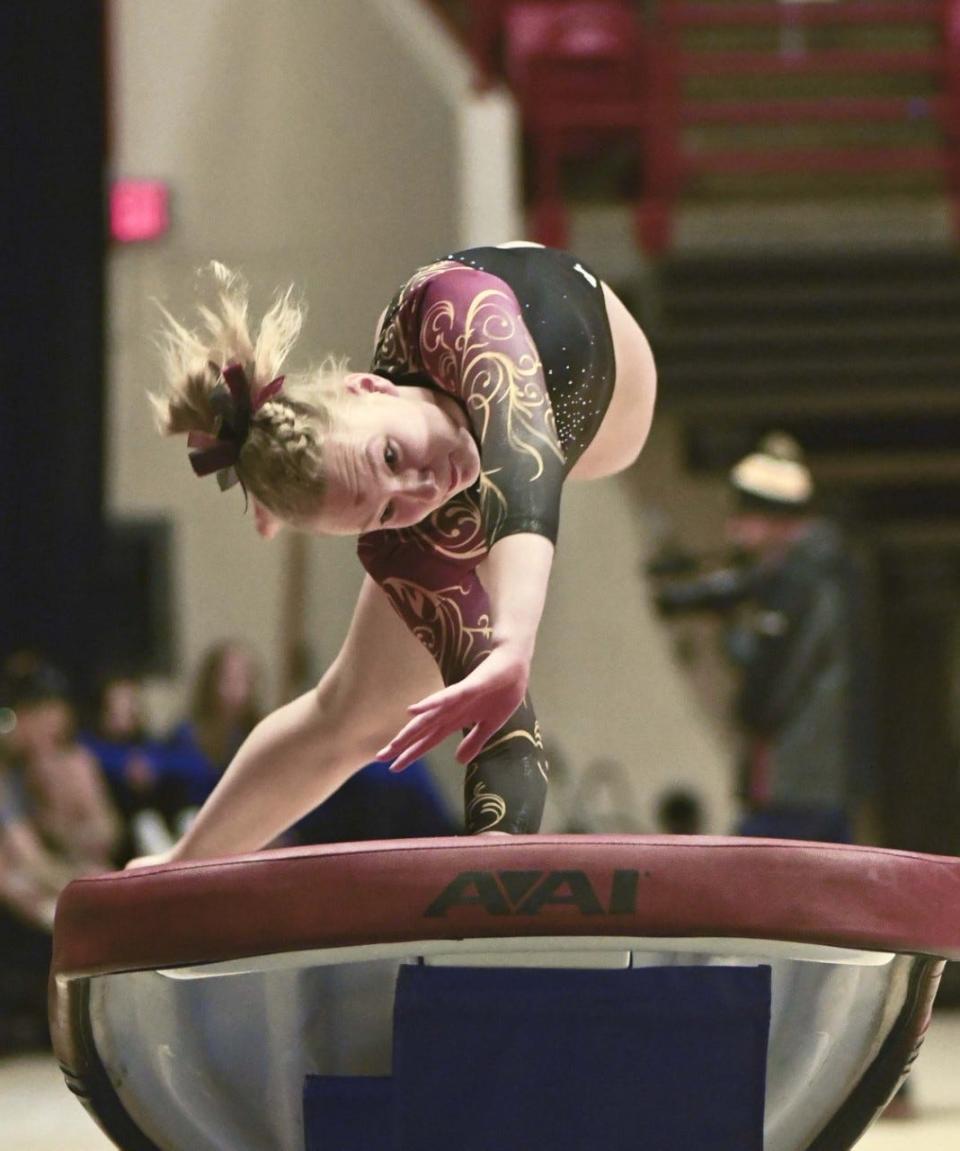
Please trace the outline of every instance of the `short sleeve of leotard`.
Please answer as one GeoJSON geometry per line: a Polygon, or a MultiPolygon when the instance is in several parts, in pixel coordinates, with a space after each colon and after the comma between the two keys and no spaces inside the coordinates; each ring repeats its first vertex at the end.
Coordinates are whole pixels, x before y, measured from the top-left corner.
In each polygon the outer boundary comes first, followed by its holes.
{"type": "Polygon", "coordinates": [[[424,283],[418,311],[417,335],[420,364],[428,377],[463,403],[481,451],[480,504],[488,547],[504,536],[529,531],[556,540],[565,462],[537,348],[523,320],[523,308],[511,288],[495,275],[450,263],[424,283]]]}

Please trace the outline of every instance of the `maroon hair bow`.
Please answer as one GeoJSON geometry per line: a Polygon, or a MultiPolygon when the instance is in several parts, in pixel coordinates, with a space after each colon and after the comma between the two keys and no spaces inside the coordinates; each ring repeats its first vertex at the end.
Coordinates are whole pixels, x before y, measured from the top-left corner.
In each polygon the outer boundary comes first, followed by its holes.
{"type": "Polygon", "coordinates": [[[209,366],[221,379],[211,398],[211,404],[217,419],[217,433],[213,434],[197,431],[189,433],[187,441],[191,466],[198,477],[216,473],[220,489],[225,491],[241,481],[236,470],[236,464],[242,447],[248,435],[253,417],[266,402],[278,394],[286,377],[279,376],[253,393],[245,368],[240,363],[232,363],[223,368],[210,361],[209,366]]]}

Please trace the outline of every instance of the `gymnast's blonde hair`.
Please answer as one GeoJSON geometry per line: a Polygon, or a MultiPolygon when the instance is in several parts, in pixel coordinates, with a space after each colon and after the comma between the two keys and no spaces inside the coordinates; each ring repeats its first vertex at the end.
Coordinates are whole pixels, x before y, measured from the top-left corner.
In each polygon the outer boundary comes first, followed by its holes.
{"type": "MultiPolygon", "coordinates": [[[[158,341],[163,356],[165,388],[162,394],[149,396],[164,435],[198,432],[217,435],[220,420],[213,404],[213,394],[222,384],[218,368],[235,361],[244,366],[253,394],[276,377],[300,333],[305,308],[294,300],[292,287],[279,294],[262,319],[255,339],[251,336],[248,318],[249,290],[244,279],[216,261],[205,270],[212,276],[217,300],[213,307],[198,305],[202,325],[199,330],[188,329],[161,306],[165,322],[158,341]]],[[[256,410],[234,468],[247,491],[273,515],[293,524],[318,512],[324,489],[324,436],[332,424],[343,391],[338,386],[346,372],[346,361],[328,357],[316,370],[297,376],[286,375],[282,390],[256,410]]]]}

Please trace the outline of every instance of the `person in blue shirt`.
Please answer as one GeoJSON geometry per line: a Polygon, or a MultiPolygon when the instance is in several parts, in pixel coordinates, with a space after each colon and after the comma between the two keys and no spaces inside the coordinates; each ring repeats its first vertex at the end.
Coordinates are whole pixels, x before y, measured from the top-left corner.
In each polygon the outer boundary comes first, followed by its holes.
{"type": "Polygon", "coordinates": [[[373,762],[348,779],[333,795],[296,824],[293,829],[293,839],[300,844],[310,844],[455,835],[461,831],[423,760],[415,760],[402,774],[390,773],[390,761],[373,762]]]}

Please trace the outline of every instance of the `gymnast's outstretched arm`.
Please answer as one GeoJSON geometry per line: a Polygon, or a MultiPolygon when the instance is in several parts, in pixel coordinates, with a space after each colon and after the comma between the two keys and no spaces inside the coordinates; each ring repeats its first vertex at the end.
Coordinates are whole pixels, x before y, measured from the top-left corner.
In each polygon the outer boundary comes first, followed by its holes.
{"type": "MultiPolygon", "coordinates": [[[[460,401],[481,449],[482,470],[475,501],[477,517],[436,514],[422,528],[434,538],[439,558],[455,554],[476,566],[488,600],[484,658],[456,671],[444,669],[445,689],[412,708],[413,717],[380,753],[399,769],[459,728],[467,733],[456,754],[460,762],[470,762],[510,717],[524,698],[552,562],[566,460],[557,435],[553,411],[537,346],[525,324],[523,308],[511,288],[495,276],[462,265],[441,263],[426,269],[405,287],[377,351],[374,368],[413,367],[460,401]]],[[[392,570],[383,553],[372,567],[385,576],[404,573],[406,564],[422,569],[413,552],[404,549],[399,568],[392,570]]],[[[379,551],[390,554],[396,546],[384,539],[379,551]]],[[[437,576],[420,571],[427,585],[437,576]]]]}
{"type": "Polygon", "coordinates": [[[338,656],[317,687],[267,716],[248,737],[185,836],[166,855],[142,862],[178,861],[236,854],[260,849],[328,797],[355,772],[375,758],[376,750],[405,722],[409,705],[442,685],[436,664],[394,611],[385,595],[368,576],[362,586],[350,629],[338,656]]]}
{"type": "Polygon", "coordinates": [[[554,549],[551,540],[528,532],[503,538],[496,542],[479,568],[481,581],[489,599],[490,633],[484,660],[475,666],[468,678],[454,682],[452,675],[444,677],[448,687],[410,708],[413,717],[378,754],[378,758],[395,760],[394,770],[400,770],[458,726],[467,732],[456,752],[456,759],[465,765],[475,759],[484,745],[516,711],[526,694],[537,633],[545,602],[554,549]]]}
{"type": "MultiPolygon", "coordinates": [[[[493,603],[478,575],[478,563],[487,553],[486,545],[469,531],[480,522],[471,495],[464,493],[416,528],[368,533],[360,538],[358,553],[369,574],[383,587],[399,616],[436,662],[447,687],[410,709],[416,716],[390,745],[404,747],[394,764],[394,770],[436,744],[460,723],[468,730],[457,757],[468,765],[465,780],[465,822],[467,832],[531,833],[538,830],[544,806],[548,770],[537,721],[526,688],[536,620],[525,618],[541,611],[552,551],[549,541],[519,537],[502,559],[511,565],[526,553],[532,555],[533,580],[500,573],[510,590],[501,596],[506,618],[515,612],[524,617],[516,647],[507,641],[497,645],[493,603]],[[480,554],[474,553],[472,543],[479,542],[480,554]]],[[[392,758],[381,748],[376,758],[392,758]]]]}

